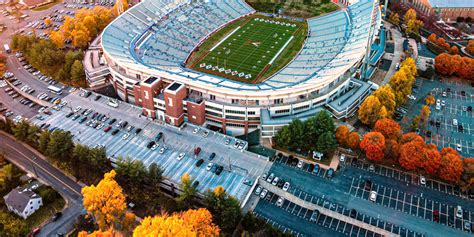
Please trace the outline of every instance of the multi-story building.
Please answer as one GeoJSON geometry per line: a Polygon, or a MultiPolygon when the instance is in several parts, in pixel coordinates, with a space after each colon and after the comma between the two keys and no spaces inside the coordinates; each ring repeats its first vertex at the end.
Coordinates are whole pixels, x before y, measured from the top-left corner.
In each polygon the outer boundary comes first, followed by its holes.
{"type": "Polygon", "coordinates": [[[354,78],[367,52],[367,47],[375,40],[381,22],[380,11],[376,0],[361,0],[343,9],[321,17],[308,19],[308,35],[302,49],[292,61],[266,80],[258,84],[244,83],[195,71],[184,66],[189,55],[205,40],[213,33],[235,20],[256,12],[242,0],[224,1],[178,1],[168,2],[145,0],[130,9],[112,22],[102,33],[102,44],[104,55],[112,77],[112,83],[119,96],[124,100],[142,107],[144,115],[178,126],[185,121],[201,125],[205,124],[218,127],[228,134],[237,135],[261,129],[263,137],[271,137],[282,126],[297,117],[303,120],[313,115],[319,110],[326,109],[339,119],[352,115],[361,101],[370,93],[372,85],[354,78]]]}
{"type": "Polygon", "coordinates": [[[436,15],[440,17],[444,21],[448,22],[452,22],[456,21],[459,16],[465,19],[470,18],[472,21],[474,18],[474,0],[402,0],[403,3],[414,6],[417,10],[428,16],[436,15]]]}

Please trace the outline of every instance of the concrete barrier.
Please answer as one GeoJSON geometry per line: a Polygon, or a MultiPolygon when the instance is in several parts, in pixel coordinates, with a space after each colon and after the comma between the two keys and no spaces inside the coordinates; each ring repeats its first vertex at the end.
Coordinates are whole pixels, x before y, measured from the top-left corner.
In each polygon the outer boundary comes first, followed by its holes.
{"type": "Polygon", "coordinates": [[[12,84],[11,83],[10,81],[6,80],[7,84],[14,90],[22,96],[42,106],[46,106],[49,107],[53,106],[53,104],[48,102],[48,101],[41,100],[38,98],[25,92],[20,90],[21,89],[17,87],[12,84]]]}

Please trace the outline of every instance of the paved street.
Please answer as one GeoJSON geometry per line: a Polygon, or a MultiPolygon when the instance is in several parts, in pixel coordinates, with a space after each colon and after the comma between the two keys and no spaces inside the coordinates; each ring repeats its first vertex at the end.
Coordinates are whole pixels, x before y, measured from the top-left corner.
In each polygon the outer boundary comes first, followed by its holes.
{"type": "Polygon", "coordinates": [[[62,217],[55,222],[48,222],[43,226],[41,227],[41,231],[38,236],[54,236],[58,233],[66,233],[72,229],[75,219],[78,215],[85,212],[82,206],[81,186],[64,174],[59,170],[51,165],[42,157],[27,148],[10,137],[0,132],[0,148],[6,152],[7,159],[27,172],[38,177],[41,181],[49,185],[56,190],[66,199],[67,205],[66,209],[64,209],[62,217]]]}
{"type": "Polygon", "coordinates": [[[387,22],[385,24],[386,28],[390,30],[391,31],[394,43],[394,53],[393,60],[391,64],[390,68],[385,77],[381,85],[384,85],[388,83],[390,79],[394,74],[397,70],[396,65],[400,60],[403,53],[403,43],[404,39],[402,35],[399,30],[395,29],[392,29],[393,25],[387,22]]]}

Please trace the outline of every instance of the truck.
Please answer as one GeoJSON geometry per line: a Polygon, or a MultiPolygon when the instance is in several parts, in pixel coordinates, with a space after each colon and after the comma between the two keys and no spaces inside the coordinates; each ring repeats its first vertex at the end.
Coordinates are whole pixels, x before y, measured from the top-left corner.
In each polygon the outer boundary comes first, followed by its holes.
{"type": "Polygon", "coordinates": [[[11,50],[8,44],[4,44],[4,48],[5,52],[9,54],[10,52],[11,54],[11,50]]]}

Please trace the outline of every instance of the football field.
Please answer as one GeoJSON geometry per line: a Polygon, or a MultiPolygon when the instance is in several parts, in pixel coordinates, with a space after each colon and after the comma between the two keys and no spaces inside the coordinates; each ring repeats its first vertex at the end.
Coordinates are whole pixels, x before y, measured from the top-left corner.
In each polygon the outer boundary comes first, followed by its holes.
{"type": "Polygon", "coordinates": [[[284,50],[292,46],[296,42],[294,34],[301,29],[301,24],[297,22],[291,22],[279,19],[258,17],[250,18],[245,22],[237,27],[210,49],[208,53],[195,63],[193,67],[196,70],[240,81],[251,82],[258,80],[269,67],[281,57],[285,57],[284,50]]]}

